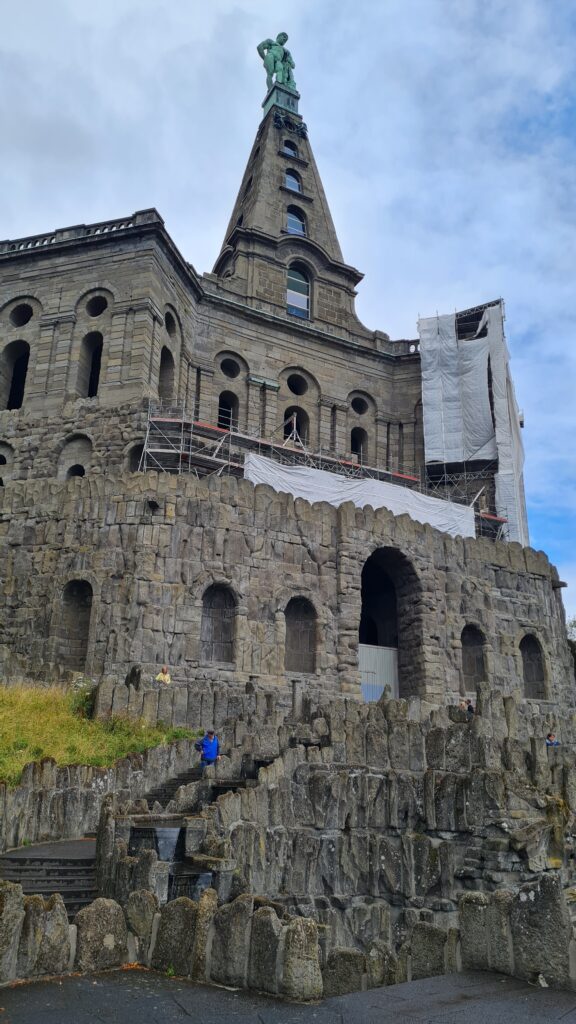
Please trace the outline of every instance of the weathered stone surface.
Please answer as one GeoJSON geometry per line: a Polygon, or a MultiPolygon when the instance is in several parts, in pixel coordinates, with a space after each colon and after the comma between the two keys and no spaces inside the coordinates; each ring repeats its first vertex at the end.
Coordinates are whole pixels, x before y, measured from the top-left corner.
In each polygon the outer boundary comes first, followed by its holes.
{"type": "Polygon", "coordinates": [[[366,956],[357,949],[335,948],[330,951],[326,963],[322,970],[323,989],[325,997],[335,996],[361,990],[367,986],[367,977],[366,956]]]}
{"type": "Polygon", "coordinates": [[[154,918],[159,908],[158,900],[155,894],[146,890],[141,889],[130,892],[125,907],[125,914],[128,927],[137,939],[137,951],[138,959],[145,962],[148,952],[154,918]]]}
{"type": "Polygon", "coordinates": [[[8,882],[0,881],[0,983],[12,980],[16,977],[17,962],[20,937],[25,915],[24,904],[24,899],[21,886],[8,882]]]}
{"type": "Polygon", "coordinates": [[[258,991],[273,993],[278,992],[278,948],[283,927],[274,909],[270,907],[261,907],[254,912],[252,923],[248,977],[248,986],[258,991]]]}
{"type": "Polygon", "coordinates": [[[198,904],[186,897],[180,897],[162,907],[158,932],[152,958],[152,966],[161,971],[172,970],[179,975],[186,976],[190,973],[198,910],[198,904]]]}
{"type": "Polygon", "coordinates": [[[284,937],[283,963],[281,970],[281,978],[280,991],[291,999],[310,1000],[321,998],[323,991],[322,977],[319,960],[318,931],[315,921],[302,918],[295,918],[285,926],[284,937]]]}
{"type": "Polygon", "coordinates": [[[544,874],[537,880],[521,887],[512,904],[510,918],[515,970],[517,976],[530,979],[542,973],[549,984],[566,985],[569,980],[569,945],[572,933],[571,920],[562,887],[560,874],[544,874]]]}
{"type": "Polygon", "coordinates": [[[395,955],[388,943],[378,939],[371,947],[366,958],[367,982],[369,988],[395,984],[397,980],[398,963],[395,955]]]}
{"type": "Polygon", "coordinates": [[[214,916],[213,923],[214,930],[210,968],[210,977],[219,983],[246,988],[252,919],[254,908],[253,896],[240,895],[233,902],[218,909],[214,916]]]}
{"type": "Polygon", "coordinates": [[[207,952],[210,932],[214,916],[216,912],[218,903],[218,896],[214,889],[210,888],[203,891],[199,898],[194,941],[191,960],[190,976],[193,980],[200,981],[206,980],[206,970],[207,952]]]}
{"type": "Polygon", "coordinates": [[[113,900],[98,897],[93,903],[79,911],[75,919],[77,930],[76,969],[83,971],[93,971],[104,970],[121,965],[127,959],[127,928],[122,908],[113,900]]]}
{"type": "Polygon", "coordinates": [[[464,970],[489,970],[487,923],[487,911],[490,904],[490,896],[480,892],[471,892],[463,895],[459,903],[462,965],[464,970]]]}
{"type": "Polygon", "coordinates": [[[445,974],[445,947],[447,939],[446,931],[431,924],[419,921],[412,930],[410,941],[411,951],[411,974],[412,980],[445,974]]]}
{"type": "Polygon", "coordinates": [[[18,951],[17,975],[21,978],[61,974],[67,969],[70,957],[70,930],[65,906],[61,894],[55,894],[45,901],[42,896],[29,896],[24,899],[25,914],[18,951]]]}

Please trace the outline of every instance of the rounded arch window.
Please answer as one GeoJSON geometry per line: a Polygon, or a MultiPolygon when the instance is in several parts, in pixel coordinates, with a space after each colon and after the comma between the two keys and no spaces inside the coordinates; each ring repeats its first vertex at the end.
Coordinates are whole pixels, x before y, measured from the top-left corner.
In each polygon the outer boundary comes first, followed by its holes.
{"type": "Polygon", "coordinates": [[[357,427],[352,429],[351,434],[351,443],[350,445],[352,454],[356,455],[360,462],[365,461],[367,456],[368,442],[368,436],[365,430],[357,427]]]}
{"type": "Polygon", "coordinates": [[[251,189],[253,181],[253,177],[251,176],[250,176],[246,184],[243,195],[245,197],[247,196],[251,189]]]}
{"type": "Polygon", "coordinates": [[[307,445],[309,437],[309,418],[306,412],[302,409],[298,407],[289,407],[284,414],[284,439],[289,439],[296,443],[300,442],[307,445]]]}
{"type": "Polygon", "coordinates": [[[282,152],[287,155],[292,156],[297,158],[299,154],[298,153],[298,149],[295,143],[287,139],[283,141],[282,152]]]}
{"type": "Polygon", "coordinates": [[[308,390],[308,384],[305,378],[300,373],[291,373],[287,379],[287,386],[292,393],[298,396],[304,395],[308,390]]]}
{"type": "Polygon", "coordinates": [[[308,273],[302,265],[298,264],[293,264],[288,268],[287,281],[287,312],[293,316],[297,316],[304,319],[308,319],[310,315],[310,279],[308,273]]]}
{"type": "Polygon", "coordinates": [[[360,396],[355,396],[351,402],[351,406],[354,412],[359,415],[363,415],[367,412],[368,408],[368,403],[366,399],[360,396]]]}
{"type": "Polygon", "coordinates": [[[159,373],[158,391],[159,397],[162,401],[169,402],[173,401],[175,381],[175,365],[173,356],[167,346],[162,346],[159,373]]]}
{"type": "Polygon", "coordinates": [[[284,183],[285,187],[292,191],[300,193],[302,190],[302,186],[300,177],[294,170],[288,169],[285,173],[284,183]]]}
{"type": "Polygon", "coordinates": [[[81,344],[77,383],[77,392],[80,397],[87,398],[93,398],[97,396],[99,387],[103,348],[103,335],[98,331],[93,331],[84,336],[81,344]]]}
{"type": "Polygon", "coordinates": [[[287,218],[286,227],[288,233],[295,235],[306,236],[306,220],[303,212],[294,206],[289,206],[287,210],[287,218]]]}
{"type": "Polygon", "coordinates": [[[177,331],[177,327],[175,318],[173,314],[168,310],[165,314],[165,327],[168,334],[171,338],[175,337],[177,331]]]}
{"type": "Polygon", "coordinates": [[[79,477],[84,477],[86,472],[85,467],[81,464],[77,463],[69,467],[66,474],[66,478],[79,477]]]}
{"type": "Polygon", "coordinates": [[[23,327],[30,321],[33,315],[33,307],[28,303],[20,303],[11,310],[9,317],[11,324],[16,327],[23,327]]]}
{"type": "Polygon", "coordinates": [[[212,662],[233,663],[234,657],[235,622],[236,614],[236,600],[230,588],[224,585],[215,584],[209,587],[204,594],[202,604],[201,637],[201,657],[203,662],[212,662]]]}
{"type": "Polygon", "coordinates": [[[58,463],[58,476],[60,480],[69,478],[73,476],[84,476],[91,466],[92,460],[92,442],[87,436],[78,434],[69,437],[62,447],[58,463]]]}
{"type": "Polygon", "coordinates": [[[290,600],[285,610],[286,635],[285,646],[285,670],[301,673],[314,673],[316,666],[316,636],[317,618],[315,609],[308,599],[301,597],[297,597],[290,600]]]}
{"type": "Polygon", "coordinates": [[[239,376],[241,369],[239,363],[234,359],[230,357],[225,357],[220,364],[220,368],[223,374],[230,379],[234,379],[239,376]]]}
{"type": "Polygon", "coordinates": [[[244,218],[242,213],[238,218],[236,224],[237,227],[241,227],[243,224],[244,218]]]}
{"type": "Polygon", "coordinates": [[[143,444],[136,444],[129,449],[128,456],[128,467],[130,473],[139,472],[144,449],[143,444]]]}
{"type": "Polygon", "coordinates": [[[218,404],[218,427],[227,430],[237,430],[239,417],[239,402],[237,397],[232,391],[225,391],[220,394],[218,404]]]}
{"type": "Polygon", "coordinates": [[[101,315],[108,307],[108,302],[105,296],[101,295],[96,295],[89,299],[86,305],[86,311],[90,317],[95,318],[101,315]]]}
{"type": "Polygon", "coordinates": [[[486,639],[481,630],[473,625],[466,625],[461,632],[462,656],[462,673],[465,690],[474,689],[481,682],[485,681],[486,677],[485,648],[486,639]]]}
{"type": "Polygon", "coordinates": [[[546,699],[545,674],[542,648],[536,637],[532,635],[525,635],[519,645],[522,659],[524,690],[525,697],[533,699],[546,699]]]}
{"type": "Polygon", "coordinates": [[[27,342],[19,340],[10,343],[5,347],[0,357],[0,409],[17,410],[21,408],[23,404],[30,353],[30,347],[27,342]]]}

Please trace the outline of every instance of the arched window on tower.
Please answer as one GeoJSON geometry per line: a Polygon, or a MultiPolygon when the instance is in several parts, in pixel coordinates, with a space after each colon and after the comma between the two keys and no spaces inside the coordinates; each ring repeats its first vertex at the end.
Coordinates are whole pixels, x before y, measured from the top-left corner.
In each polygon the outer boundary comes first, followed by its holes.
{"type": "Polygon", "coordinates": [[[366,461],[368,445],[368,436],[365,430],[356,426],[351,432],[351,440],[350,444],[352,454],[356,456],[361,463],[366,461]]]}
{"type": "Polygon", "coordinates": [[[304,267],[299,264],[293,264],[288,268],[287,281],[287,312],[293,316],[297,316],[304,319],[308,319],[310,315],[310,279],[304,267]]]}
{"type": "Polygon", "coordinates": [[[522,658],[523,672],[524,692],[525,698],[544,700],[546,696],[544,661],[541,645],[534,635],[525,635],[519,644],[522,658]]]}
{"type": "Polygon", "coordinates": [[[99,332],[95,331],[87,334],[83,339],[81,345],[77,384],[78,396],[90,398],[97,396],[99,386],[103,345],[103,335],[99,332]]]}
{"type": "Polygon", "coordinates": [[[289,206],[287,210],[287,216],[286,229],[288,233],[302,236],[306,235],[306,220],[304,214],[296,206],[289,206]]]}
{"type": "Polygon", "coordinates": [[[218,427],[228,430],[238,430],[239,402],[237,397],[232,391],[225,391],[220,394],[218,404],[218,427]]]}
{"type": "Polygon", "coordinates": [[[300,176],[296,172],[289,168],[285,173],[284,185],[288,189],[298,193],[302,191],[302,186],[300,176]]]}
{"type": "Polygon", "coordinates": [[[285,670],[301,673],[314,673],[316,666],[316,613],[312,603],[305,598],[299,597],[290,600],[285,610],[286,637],[285,646],[285,670]]]}
{"type": "Polygon", "coordinates": [[[0,358],[0,409],[15,410],[22,408],[29,360],[30,348],[27,342],[19,340],[12,342],[5,347],[0,358]]]}
{"type": "Polygon", "coordinates": [[[283,141],[282,152],[286,155],[298,158],[298,149],[295,143],[287,139],[283,141]]]}
{"type": "Polygon", "coordinates": [[[168,402],[173,401],[174,395],[175,371],[175,366],[173,356],[167,346],[163,346],[161,352],[158,389],[159,398],[163,401],[168,402]]]}
{"type": "Polygon", "coordinates": [[[295,443],[307,444],[309,437],[309,418],[306,412],[302,409],[298,407],[289,407],[284,414],[284,437],[286,440],[290,439],[295,443]]]}
{"type": "Polygon", "coordinates": [[[234,663],[234,651],[236,603],[233,593],[227,586],[215,584],[209,587],[203,597],[201,628],[201,658],[203,662],[234,663]]]}
{"type": "Polygon", "coordinates": [[[466,625],[462,631],[461,637],[462,651],[462,675],[465,692],[476,689],[477,684],[486,680],[485,649],[485,638],[482,632],[473,625],[466,625]]]}

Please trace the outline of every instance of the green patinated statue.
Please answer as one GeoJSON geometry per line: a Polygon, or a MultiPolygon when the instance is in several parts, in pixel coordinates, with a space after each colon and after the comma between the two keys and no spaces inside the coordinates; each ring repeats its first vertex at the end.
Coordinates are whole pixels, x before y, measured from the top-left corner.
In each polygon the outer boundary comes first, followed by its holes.
{"type": "Polygon", "coordinates": [[[293,69],[295,65],[289,50],[285,47],[288,37],[287,33],[283,32],[277,35],[276,40],[266,39],[257,46],[258,52],[263,61],[267,76],[267,90],[271,89],[274,83],[274,74],[276,77],[276,83],[292,90],[296,91],[296,85],[293,74],[293,69]]]}

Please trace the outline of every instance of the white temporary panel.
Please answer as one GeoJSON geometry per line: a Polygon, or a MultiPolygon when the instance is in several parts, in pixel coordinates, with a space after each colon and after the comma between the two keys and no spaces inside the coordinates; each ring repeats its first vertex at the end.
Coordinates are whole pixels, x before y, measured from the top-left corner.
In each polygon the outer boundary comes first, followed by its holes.
{"type": "Polygon", "coordinates": [[[406,513],[416,521],[429,524],[437,529],[455,536],[475,537],[474,511],[471,507],[449,502],[423,494],[395,484],[367,478],[361,479],[344,477],[334,473],[303,466],[288,466],[259,455],[248,453],[245,458],[244,477],[255,484],[266,483],[277,491],[288,493],[312,503],[322,501],[337,506],[349,501],[358,507],[370,506],[375,509],[383,507],[397,515],[406,513]]]}
{"type": "Polygon", "coordinates": [[[386,685],[391,687],[393,697],[397,698],[399,690],[398,681],[398,648],[381,647],[363,644],[359,644],[358,651],[358,656],[362,695],[364,702],[374,702],[379,700],[383,693],[386,685]]]}

